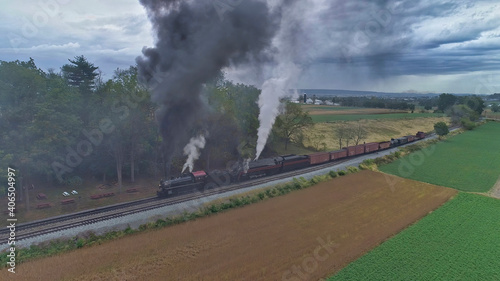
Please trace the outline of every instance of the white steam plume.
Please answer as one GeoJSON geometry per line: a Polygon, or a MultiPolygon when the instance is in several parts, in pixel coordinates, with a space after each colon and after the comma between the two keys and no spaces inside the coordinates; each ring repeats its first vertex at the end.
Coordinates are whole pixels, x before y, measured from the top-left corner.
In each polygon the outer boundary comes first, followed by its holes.
{"type": "Polygon", "coordinates": [[[244,173],[247,173],[249,169],[249,164],[251,160],[251,158],[247,158],[249,159],[244,159],[243,164],[243,169],[244,173]]]}
{"type": "Polygon", "coordinates": [[[269,135],[279,111],[280,99],[293,95],[288,91],[290,84],[300,75],[300,68],[292,62],[281,62],[276,69],[273,77],[264,82],[258,103],[260,109],[259,118],[260,126],[258,130],[258,137],[256,151],[256,159],[258,159],[266,144],[269,135]]]}
{"type": "Polygon", "coordinates": [[[200,154],[200,149],[204,149],[206,142],[205,138],[202,134],[197,137],[190,138],[190,142],[184,147],[184,155],[187,155],[188,157],[185,164],[184,165],[182,171],[183,174],[187,167],[188,169],[189,167],[189,172],[193,172],[194,162],[199,158],[200,154]]]}
{"type": "Polygon", "coordinates": [[[304,5],[300,0],[283,0],[276,2],[276,8],[281,9],[281,21],[279,31],[273,41],[275,67],[274,67],[270,77],[262,85],[262,89],[258,103],[260,109],[259,118],[260,126],[258,130],[258,137],[256,151],[256,159],[258,159],[264,148],[279,111],[280,100],[285,97],[294,95],[289,91],[291,84],[297,81],[302,70],[297,61],[299,60],[300,46],[304,43],[301,36],[302,30],[303,17],[302,13],[303,9],[299,9],[304,5]]]}

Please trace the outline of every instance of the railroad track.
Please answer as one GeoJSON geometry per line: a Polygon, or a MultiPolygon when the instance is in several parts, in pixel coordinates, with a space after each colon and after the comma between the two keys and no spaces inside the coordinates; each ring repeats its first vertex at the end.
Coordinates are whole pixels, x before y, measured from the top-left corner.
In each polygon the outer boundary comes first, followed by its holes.
{"type": "MultiPolygon", "coordinates": [[[[249,187],[291,177],[337,165],[348,160],[343,160],[324,164],[299,170],[245,182],[240,184],[235,184],[209,189],[201,193],[200,192],[164,199],[153,197],[135,201],[105,207],[57,217],[16,225],[16,240],[21,240],[34,237],[41,235],[95,223],[157,208],[165,206],[177,204],[209,196],[249,187]]],[[[9,229],[0,229],[0,241],[7,241],[9,233],[9,229]]]]}
{"type": "MultiPolygon", "coordinates": [[[[41,235],[60,231],[72,228],[91,224],[145,211],[198,199],[209,196],[263,184],[278,180],[289,178],[316,171],[341,164],[356,158],[354,157],[305,168],[276,175],[253,180],[242,183],[213,188],[200,192],[178,196],[173,198],[161,198],[153,197],[104,207],[80,212],[51,218],[17,225],[16,228],[16,240],[21,240],[34,237],[41,235]]],[[[9,229],[0,229],[0,241],[7,241],[9,233],[9,229]]]]}

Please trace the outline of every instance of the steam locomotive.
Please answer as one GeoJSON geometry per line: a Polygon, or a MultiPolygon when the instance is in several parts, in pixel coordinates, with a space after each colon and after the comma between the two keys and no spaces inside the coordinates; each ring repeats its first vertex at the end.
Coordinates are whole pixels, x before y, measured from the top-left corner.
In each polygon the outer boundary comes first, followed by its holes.
{"type": "Polygon", "coordinates": [[[423,132],[419,132],[415,135],[410,135],[388,141],[367,143],[353,146],[344,147],[343,149],[329,152],[322,152],[306,155],[287,155],[261,159],[249,162],[243,165],[236,165],[224,171],[213,171],[209,172],[201,171],[192,172],[183,174],[179,177],[160,181],[159,188],[157,192],[157,197],[172,197],[197,192],[202,192],[208,189],[227,185],[238,182],[264,177],[334,161],[346,158],[375,152],[399,146],[419,140],[424,139],[427,135],[423,132]]]}

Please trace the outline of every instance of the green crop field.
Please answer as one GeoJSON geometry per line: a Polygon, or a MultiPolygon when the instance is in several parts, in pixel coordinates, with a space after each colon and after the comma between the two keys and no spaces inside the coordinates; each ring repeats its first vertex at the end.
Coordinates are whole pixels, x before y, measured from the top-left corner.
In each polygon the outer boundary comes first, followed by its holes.
{"type": "Polygon", "coordinates": [[[362,257],[347,266],[328,280],[494,280],[500,280],[500,230],[500,200],[475,194],[460,193],[457,197],[449,201],[443,206],[362,257]]]}
{"type": "Polygon", "coordinates": [[[316,105],[305,105],[301,104],[302,108],[305,110],[315,110],[334,111],[352,110],[357,109],[361,109],[363,108],[357,107],[338,106],[334,106],[316,105]]]}
{"type": "Polygon", "coordinates": [[[441,117],[445,116],[444,114],[426,113],[392,113],[388,114],[366,114],[332,115],[327,114],[323,115],[311,115],[313,122],[318,123],[326,122],[345,121],[355,121],[365,119],[411,119],[429,117],[441,117]]]}
{"type": "Polygon", "coordinates": [[[500,175],[500,123],[495,122],[491,122],[472,130],[456,136],[425,149],[424,151],[413,153],[387,165],[381,166],[379,170],[398,176],[403,177],[443,186],[455,188],[462,191],[481,192],[485,192],[491,189],[500,175]]]}

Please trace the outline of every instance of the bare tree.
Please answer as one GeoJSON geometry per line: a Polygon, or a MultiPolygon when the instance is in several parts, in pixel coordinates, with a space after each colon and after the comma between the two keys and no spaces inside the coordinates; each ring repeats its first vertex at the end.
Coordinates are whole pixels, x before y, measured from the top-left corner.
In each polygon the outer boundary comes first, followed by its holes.
{"type": "Polygon", "coordinates": [[[353,127],[347,126],[346,125],[345,134],[346,146],[349,146],[349,143],[350,141],[355,139],[355,129],[353,127]]]}
{"type": "Polygon", "coordinates": [[[353,129],[354,140],[356,145],[357,145],[361,142],[360,141],[366,138],[368,134],[367,130],[365,129],[363,125],[358,122],[357,127],[356,125],[353,129]]]}
{"type": "Polygon", "coordinates": [[[348,124],[344,123],[336,127],[335,130],[334,130],[338,140],[340,149],[342,149],[342,142],[344,141],[346,142],[346,146],[349,146],[349,142],[354,139],[355,133],[352,127],[349,127],[348,124]]]}
{"type": "Polygon", "coordinates": [[[339,142],[339,149],[342,149],[342,142],[346,137],[346,130],[347,126],[344,124],[342,124],[340,125],[334,129],[335,134],[339,142]]]}

